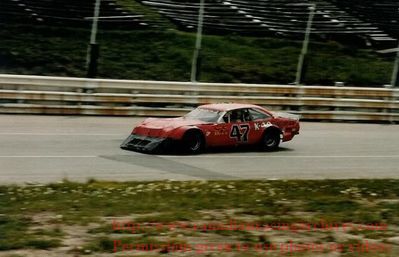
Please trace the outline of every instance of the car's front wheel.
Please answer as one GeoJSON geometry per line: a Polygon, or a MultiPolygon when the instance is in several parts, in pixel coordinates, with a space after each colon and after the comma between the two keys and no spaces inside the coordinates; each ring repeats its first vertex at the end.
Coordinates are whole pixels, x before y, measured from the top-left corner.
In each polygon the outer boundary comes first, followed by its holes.
{"type": "Polygon", "coordinates": [[[274,130],[270,131],[266,131],[262,140],[262,142],[261,146],[263,150],[268,151],[274,151],[278,149],[280,142],[280,134],[278,131],[274,130]]]}
{"type": "Polygon", "coordinates": [[[182,144],[183,142],[183,148],[186,153],[193,154],[197,154],[202,152],[204,148],[205,143],[202,134],[198,131],[193,130],[185,133],[183,137],[182,144]]]}

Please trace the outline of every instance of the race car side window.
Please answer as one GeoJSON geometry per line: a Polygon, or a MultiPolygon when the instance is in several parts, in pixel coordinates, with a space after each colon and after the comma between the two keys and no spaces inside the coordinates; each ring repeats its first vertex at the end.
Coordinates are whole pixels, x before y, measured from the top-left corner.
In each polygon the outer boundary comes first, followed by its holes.
{"type": "Polygon", "coordinates": [[[229,123],[230,121],[230,114],[232,113],[228,112],[223,116],[223,120],[225,123],[229,123]]]}
{"type": "Polygon", "coordinates": [[[242,113],[243,117],[242,118],[244,122],[252,121],[253,119],[248,109],[244,109],[242,113]]]}
{"type": "Polygon", "coordinates": [[[252,119],[252,120],[256,121],[257,120],[262,120],[270,118],[271,116],[263,112],[253,109],[249,109],[249,113],[252,119]]]}
{"type": "Polygon", "coordinates": [[[230,118],[230,122],[233,123],[242,122],[242,115],[241,110],[233,110],[231,113],[230,118]]]}
{"type": "Polygon", "coordinates": [[[226,113],[223,117],[223,121],[226,123],[247,122],[253,120],[252,115],[251,115],[249,110],[247,109],[236,109],[238,110],[233,110],[226,113]]]}
{"type": "Polygon", "coordinates": [[[223,116],[223,121],[226,123],[231,123],[242,122],[242,112],[239,108],[239,110],[235,110],[229,111],[223,116]]]}

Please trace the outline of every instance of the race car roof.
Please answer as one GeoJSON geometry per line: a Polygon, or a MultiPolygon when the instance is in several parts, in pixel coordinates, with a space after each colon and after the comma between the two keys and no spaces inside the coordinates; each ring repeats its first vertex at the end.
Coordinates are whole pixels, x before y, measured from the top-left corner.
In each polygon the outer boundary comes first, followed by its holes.
{"type": "Polygon", "coordinates": [[[265,109],[261,107],[256,105],[249,104],[231,103],[218,103],[216,104],[211,104],[203,105],[199,106],[199,108],[203,108],[215,110],[220,111],[228,111],[236,109],[245,108],[256,108],[265,109]]]}

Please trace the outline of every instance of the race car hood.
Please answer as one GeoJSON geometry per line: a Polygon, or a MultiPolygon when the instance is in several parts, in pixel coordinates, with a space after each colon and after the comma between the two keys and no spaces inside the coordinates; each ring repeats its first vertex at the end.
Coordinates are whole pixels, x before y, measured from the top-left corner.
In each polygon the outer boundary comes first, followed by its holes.
{"type": "Polygon", "coordinates": [[[188,119],[187,119],[183,117],[178,117],[180,118],[148,118],[142,122],[139,126],[142,126],[147,128],[160,129],[173,129],[184,126],[190,126],[208,123],[200,120],[188,119]]]}
{"type": "Polygon", "coordinates": [[[193,126],[208,123],[203,121],[183,118],[183,117],[177,118],[149,118],[145,120],[132,130],[132,134],[136,134],[145,136],[154,137],[167,137],[170,132],[180,127],[187,126],[193,126]]]}

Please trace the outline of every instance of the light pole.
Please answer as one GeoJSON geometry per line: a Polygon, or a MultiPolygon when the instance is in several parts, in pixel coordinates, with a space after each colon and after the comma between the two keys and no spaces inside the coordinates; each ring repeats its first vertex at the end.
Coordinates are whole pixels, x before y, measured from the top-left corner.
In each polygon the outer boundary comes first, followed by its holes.
{"type": "Polygon", "coordinates": [[[191,75],[191,82],[195,82],[198,81],[199,77],[200,67],[201,61],[201,57],[200,53],[202,40],[203,19],[204,13],[204,4],[205,0],[200,0],[200,3],[198,21],[197,30],[195,47],[192,60],[191,75]]]}
{"type": "MultiPolygon", "coordinates": [[[[399,36],[398,38],[398,46],[396,50],[396,56],[392,73],[391,80],[391,86],[394,87],[399,87],[399,36]]],[[[397,10],[399,14],[399,7],[397,10]]]]}
{"type": "MultiPolygon", "coordinates": [[[[399,87],[399,50],[396,52],[396,56],[392,73],[391,78],[391,83],[390,83],[392,87],[399,87]]],[[[399,44],[398,47],[399,48],[399,44]]]]}
{"type": "Polygon", "coordinates": [[[312,23],[316,8],[316,4],[312,4],[309,8],[309,15],[306,29],[301,52],[299,58],[297,68],[295,83],[296,85],[300,85],[302,76],[303,74],[303,68],[304,60],[308,50],[309,38],[310,36],[312,23]]]}
{"type": "MultiPolygon", "coordinates": [[[[396,51],[396,56],[392,73],[391,80],[391,86],[394,87],[399,87],[399,44],[398,42],[398,47],[396,51]]],[[[399,43],[399,38],[398,41],[399,43]]]]}
{"type": "Polygon", "coordinates": [[[98,24],[98,20],[100,9],[101,0],[96,0],[94,10],[93,20],[92,24],[90,42],[88,49],[86,63],[87,61],[87,76],[88,78],[92,78],[96,77],[97,73],[97,65],[99,53],[99,47],[96,41],[97,32],[98,24]]]}

